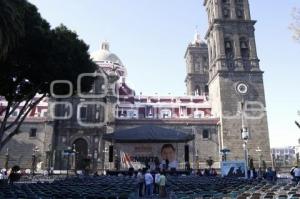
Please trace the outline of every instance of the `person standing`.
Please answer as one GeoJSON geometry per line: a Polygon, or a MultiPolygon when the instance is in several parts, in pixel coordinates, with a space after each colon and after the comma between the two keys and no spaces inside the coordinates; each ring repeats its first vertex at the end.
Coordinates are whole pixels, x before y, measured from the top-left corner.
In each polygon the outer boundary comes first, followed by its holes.
{"type": "Polygon", "coordinates": [[[160,174],[158,170],[157,170],[155,174],[155,179],[154,188],[154,192],[155,194],[159,194],[160,179],[160,174]]]}
{"type": "Polygon", "coordinates": [[[150,170],[147,170],[146,174],[145,175],[146,192],[147,196],[152,196],[152,190],[153,178],[150,172],[150,170]]]}
{"type": "Polygon", "coordinates": [[[159,186],[160,184],[159,191],[159,196],[162,197],[162,198],[167,196],[166,191],[165,184],[166,186],[166,178],[164,170],[160,175],[160,181],[159,186]]]}
{"type": "Polygon", "coordinates": [[[271,169],[273,168],[269,167],[267,170],[266,174],[265,175],[265,179],[271,183],[274,183],[276,180],[276,172],[271,169]]]}
{"type": "Polygon", "coordinates": [[[293,171],[294,175],[294,178],[297,183],[300,181],[300,169],[297,165],[293,171]]]}
{"type": "Polygon", "coordinates": [[[294,171],[297,166],[293,166],[295,167],[292,167],[290,171],[290,175],[292,175],[293,179],[295,178],[294,173],[294,171]]]}
{"type": "Polygon", "coordinates": [[[259,181],[260,180],[263,178],[263,171],[260,166],[257,173],[257,177],[259,181]]]}
{"type": "Polygon", "coordinates": [[[139,169],[137,175],[137,179],[139,186],[139,197],[143,197],[143,193],[144,183],[145,179],[144,181],[144,176],[141,169],[139,169]]]}

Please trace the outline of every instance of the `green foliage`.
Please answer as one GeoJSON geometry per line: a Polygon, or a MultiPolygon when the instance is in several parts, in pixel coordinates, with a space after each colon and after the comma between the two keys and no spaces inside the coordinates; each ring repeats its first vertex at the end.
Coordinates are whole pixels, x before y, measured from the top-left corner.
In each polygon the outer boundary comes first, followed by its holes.
{"type": "MultiPolygon", "coordinates": [[[[25,12],[24,16],[25,36],[20,39],[20,44],[9,53],[5,62],[1,63],[0,84],[0,95],[4,96],[9,102],[10,100],[17,101],[24,100],[24,95],[40,93],[49,93],[49,86],[52,81],[57,80],[68,80],[72,82],[76,91],[78,75],[82,73],[90,73],[95,71],[96,67],[94,63],[90,60],[88,52],[88,46],[81,40],[79,40],[77,34],[69,30],[63,24],[51,31],[49,24],[43,19],[42,19],[35,6],[29,4],[24,8],[25,12]],[[36,92],[31,91],[36,90],[36,92]]],[[[89,90],[91,83],[88,84],[81,85],[83,86],[83,91],[89,90]]],[[[63,87],[56,89],[64,93],[63,87]]]]}
{"type": "MultiPolygon", "coordinates": [[[[3,96],[8,101],[8,105],[5,111],[5,116],[0,126],[0,150],[11,137],[18,132],[18,128],[32,108],[37,104],[45,97],[50,95],[50,84],[55,80],[68,80],[72,82],[74,90],[72,94],[76,94],[78,76],[83,73],[91,73],[96,71],[96,64],[91,60],[88,51],[88,47],[83,41],[79,39],[77,34],[63,25],[51,30],[48,22],[42,18],[38,12],[36,7],[24,0],[12,0],[20,3],[20,5],[13,7],[11,15],[16,15],[16,10],[21,13],[20,18],[23,29],[23,34],[18,35],[18,45],[13,45],[13,42],[7,43],[0,43],[0,45],[8,45],[5,59],[0,59],[0,96],[3,96]],[[11,124],[7,125],[7,119],[20,104],[21,102],[25,103],[15,121],[11,124]],[[8,130],[13,132],[3,139],[4,132],[8,130]]],[[[84,81],[80,87],[83,92],[90,90],[94,79],[89,79],[89,81],[84,81]]],[[[68,88],[61,85],[55,87],[55,94],[61,94],[68,93],[65,88],[68,88]]],[[[0,29],[2,34],[2,29],[5,24],[2,23],[2,14],[0,14],[0,29]]],[[[8,34],[14,34],[12,30],[4,27],[8,34]]],[[[5,0],[0,0],[0,10],[2,5],[5,0]]]]}
{"type": "Polygon", "coordinates": [[[22,8],[26,3],[25,1],[17,0],[0,0],[0,50],[1,48],[0,55],[0,61],[5,59],[7,54],[11,49],[17,45],[19,39],[24,33],[24,25],[22,20],[24,17],[24,13],[22,8]]]}
{"type": "Polygon", "coordinates": [[[38,69],[43,67],[45,65],[47,54],[47,39],[50,38],[50,26],[46,21],[42,19],[40,15],[37,11],[36,7],[26,2],[23,8],[23,14],[24,36],[19,39],[18,46],[14,48],[8,53],[5,61],[0,63],[0,95],[5,97],[7,101],[23,101],[25,96],[32,92],[31,96],[35,95],[33,91],[36,87],[38,92],[41,92],[41,88],[47,86],[42,84],[42,82],[38,80],[40,74],[42,74],[38,69]]]}
{"type": "MultiPolygon", "coordinates": [[[[97,67],[95,63],[90,59],[90,55],[88,53],[88,46],[81,40],[79,40],[77,34],[67,29],[67,26],[61,25],[52,31],[53,42],[51,48],[52,48],[51,55],[53,60],[50,60],[51,64],[48,68],[49,70],[48,72],[53,74],[54,79],[50,79],[52,81],[56,79],[63,80],[67,80],[71,81],[74,86],[74,91],[76,94],[77,86],[77,79],[79,74],[86,73],[94,73],[97,67]],[[55,71],[55,73],[52,72],[55,71]]],[[[91,89],[91,86],[93,82],[90,78],[89,81],[84,81],[84,84],[81,85],[83,91],[87,91],[91,89]]],[[[64,92],[61,87],[58,91],[64,92]]]]}

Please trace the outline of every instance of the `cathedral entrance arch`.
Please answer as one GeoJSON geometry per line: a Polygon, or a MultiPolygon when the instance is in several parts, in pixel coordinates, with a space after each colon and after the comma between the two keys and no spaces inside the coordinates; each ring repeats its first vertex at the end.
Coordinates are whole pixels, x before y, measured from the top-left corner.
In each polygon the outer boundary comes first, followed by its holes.
{"type": "Polygon", "coordinates": [[[86,169],[89,164],[88,159],[88,145],[87,141],[82,138],[78,138],[73,142],[73,146],[75,146],[76,153],[75,164],[75,169],[78,170],[82,170],[86,169]]]}

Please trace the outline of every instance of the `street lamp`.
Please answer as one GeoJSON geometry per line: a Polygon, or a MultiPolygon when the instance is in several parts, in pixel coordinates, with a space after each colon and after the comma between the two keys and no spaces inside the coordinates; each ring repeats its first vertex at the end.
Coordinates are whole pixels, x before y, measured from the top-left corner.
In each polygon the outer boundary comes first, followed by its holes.
{"type": "Polygon", "coordinates": [[[242,139],[244,140],[243,147],[244,151],[244,155],[246,163],[245,176],[247,180],[248,178],[248,155],[247,142],[249,137],[247,128],[245,127],[243,128],[242,129],[242,139]]]}
{"type": "Polygon", "coordinates": [[[74,164],[74,172],[76,176],[77,174],[77,158],[76,160],[77,156],[76,146],[74,142],[73,146],[73,150],[72,151],[74,154],[74,161],[75,159],[74,164]]]}
{"type": "Polygon", "coordinates": [[[196,168],[198,171],[199,167],[199,155],[197,153],[195,157],[196,159],[196,168]]]}
{"type": "Polygon", "coordinates": [[[71,146],[68,146],[67,150],[65,150],[65,153],[67,153],[67,177],[68,177],[69,163],[70,154],[74,153],[74,151],[71,146]]]}
{"type": "Polygon", "coordinates": [[[262,157],[261,153],[262,151],[259,146],[258,146],[256,150],[257,153],[258,151],[259,157],[259,168],[261,168],[261,157],[262,157]]]}
{"type": "Polygon", "coordinates": [[[32,160],[32,176],[36,175],[35,174],[34,172],[35,172],[36,158],[36,152],[40,151],[39,150],[39,149],[36,145],[33,149],[32,160]]]}
{"type": "Polygon", "coordinates": [[[222,154],[224,158],[224,161],[228,160],[227,159],[227,154],[231,151],[225,147],[219,151],[222,153],[222,154]]]}
{"type": "Polygon", "coordinates": [[[238,93],[239,94],[240,94],[242,98],[241,105],[241,117],[242,123],[241,134],[243,141],[244,139],[243,145],[244,155],[246,163],[246,167],[245,174],[246,179],[248,179],[248,155],[247,142],[249,138],[249,134],[248,129],[245,125],[244,112],[244,108],[245,104],[244,95],[246,95],[248,92],[248,85],[242,82],[237,85],[236,89],[238,93]]]}
{"type": "Polygon", "coordinates": [[[48,157],[47,155],[48,159],[48,174],[50,175],[51,162],[52,158],[52,154],[51,149],[52,145],[50,143],[48,146],[48,157]]]}
{"type": "Polygon", "coordinates": [[[103,151],[102,150],[103,153],[102,158],[101,162],[102,160],[102,170],[105,171],[103,170],[107,169],[106,164],[105,165],[107,155],[109,151],[107,147],[105,147],[103,151]]]}

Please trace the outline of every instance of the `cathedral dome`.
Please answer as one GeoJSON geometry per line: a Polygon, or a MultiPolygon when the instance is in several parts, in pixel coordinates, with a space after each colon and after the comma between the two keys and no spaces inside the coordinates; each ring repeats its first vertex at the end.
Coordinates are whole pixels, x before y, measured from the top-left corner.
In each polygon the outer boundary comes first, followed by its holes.
{"type": "Polygon", "coordinates": [[[118,66],[123,66],[123,64],[119,57],[115,54],[109,51],[109,43],[105,41],[101,45],[101,49],[92,53],[91,56],[91,58],[95,63],[107,61],[113,64],[120,65],[118,66]]]}
{"type": "Polygon", "coordinates": [[[100,68],[108,74],[112,71],[115,71],[119,77],[123,77],[126,76],[127,72],[126,69],[123,64],[119,57],[115,54],[109,51],[109,43],[106,41],[104,41],[101,45],[101,49],[92,53],[91,54],[91,58],[99,67],[100,68]]]}

